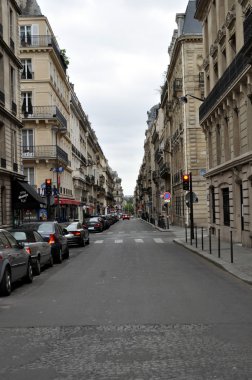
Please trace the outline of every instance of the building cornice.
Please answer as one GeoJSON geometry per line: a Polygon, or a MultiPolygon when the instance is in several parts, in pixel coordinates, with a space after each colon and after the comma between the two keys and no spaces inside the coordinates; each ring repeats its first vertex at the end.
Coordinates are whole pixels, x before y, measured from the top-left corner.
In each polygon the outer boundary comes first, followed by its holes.
{"type": "Polygon", "coordinates": [[[172,75],[173,71],[174,68],[177,62],[177,59],[181,49],[181,47],[183,43],[194,42],[203,42],[203,39],[202,34],[195,34],[191,35],[183,35],[177,38],[170,61],[169,68],[168,66],[167,78],[168,78],[172,75]]]}
{"type": "Polygon", "coordinates": [[[206,178],[210,178],[214,176],[222,173],[232,169],[240,165],[244,165],[244,164],[252,162],[252,153],[251,151],[247,153],[229,161],[214,168],[207,171],[207,173],[203,176],[206,178]]]}
{"type": "Polygon", "coordinates": [[[8,118],[10,121],[14,123],[17,127],[22,128],[23,126],[22,122],[18,119],[5,108],[0,104],[0,114],[4,115],[4,117],[8,118]]]}

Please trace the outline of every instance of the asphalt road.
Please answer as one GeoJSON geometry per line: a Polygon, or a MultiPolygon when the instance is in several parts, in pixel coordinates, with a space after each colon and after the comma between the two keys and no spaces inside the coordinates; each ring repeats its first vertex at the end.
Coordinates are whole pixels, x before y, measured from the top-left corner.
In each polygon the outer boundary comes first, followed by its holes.
{"type": "Polygon", "coordinates": [[[89,246],[82,248],[71,248],[69,260],[46,270],[29,285],[17,286],[10,297],[0,299],[0,378],[5,380],[54,379],[187,379],[252,379],[252,288],[184,248],[173,243],[173,232],[160,232],[140,220],[133,219],[119,222],[103,233],[92,234],[89,246]]]}

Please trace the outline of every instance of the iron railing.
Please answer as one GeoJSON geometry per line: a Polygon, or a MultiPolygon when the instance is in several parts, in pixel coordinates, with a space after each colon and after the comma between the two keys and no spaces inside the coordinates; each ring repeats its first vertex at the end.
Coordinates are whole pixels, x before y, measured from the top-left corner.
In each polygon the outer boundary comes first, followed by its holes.
{"type": "MultiPolygon", "coordinates": [[[[218,104],[218,100],[220,99],[222,95],[228,91],[239,76],[246,68],[252,61],[251,54],[252,56],[252,38],[246,38],[244,45],[224,73],[202,104],[199,109],[199,117],[201,122],[204,118],[213,107],[218,104]]],[[[250,15],[245,19],[244,24],[244,37],[247,33],[252,35],[252,25],[251,27],[252,19],[252,14],[248,14],[250,15]]]]}
{"type": "Polygon", "coordinates": [[[67,131],[67,121],[66,119],[59,110],[57,106],[31,106],[26,109],[25,104],[22,108],[23,117],[25,118],[34,119],[55,119],[59,122],[62,129],[67,131]]]}
{"type": "Polygon", "coordinates": [[[32,35],[26,34],[28,35],[21,35],[20,38],[20,46],[21,48],[28,47],[38,47],[36,48],[43,47],[52,47],[59,60],[65,72],[67,68],[67,66],[61,53],[60,49],[56,40],[55,37],[48,35],[32,35]]]}
{"type": "Polygon", "coordinates": [[[23,146],[22,149],[22,158],[25,159],[29,158],[28,159],[32,158],[37,159],[37,158],[44,159],[57,159],[62,162],[66,165],[68,165],[68,155],[63,149],[56,145],[37,145],[35,146],[23,146]]]}

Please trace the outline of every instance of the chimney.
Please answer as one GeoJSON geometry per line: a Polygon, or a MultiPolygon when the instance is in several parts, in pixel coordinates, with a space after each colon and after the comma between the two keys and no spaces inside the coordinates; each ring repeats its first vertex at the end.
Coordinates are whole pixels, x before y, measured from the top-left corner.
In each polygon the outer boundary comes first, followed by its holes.
{"type": "Polygon", "coordinates": [[[177,24],[178,28],[178,37],[182,34],[184,23],[185,17],[185,13],[177,13],[176,16],[176,20],[175,20],[177,24]]]}

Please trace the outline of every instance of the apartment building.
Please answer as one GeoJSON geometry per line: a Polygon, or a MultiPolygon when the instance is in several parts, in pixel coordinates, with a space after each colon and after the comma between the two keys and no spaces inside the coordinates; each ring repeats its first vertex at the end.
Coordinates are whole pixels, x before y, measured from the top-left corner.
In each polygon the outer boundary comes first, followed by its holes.
{"type": "Polygon", "coordinates": [[[161,88],[160,104],[149,113],[154,115],[148,123],[145,146],[145,154],[137,184],[137,193],[143,203],[140,207],[157,221],[160,216],[164,217],[167,226],[171,223],[182,226],[191,223],[189,204],[189,193],[183,190],[183,174],[192,174],[192,188],[194,195],[193,213],[194,224],[202,226],[206,225],[206,203],[205,180],[204,175],[206,171],[206,151],[205,136],[199,123],[198,113],[200,105],[204,95],[202,28],[200,22],[194,19],[194,15],[196,7],[196,1],[189,1],[185,13],[176,15],[177,28],[174,32],[168,51],[170,56],[170,63],[167,70],[165,82],[161,88]],[[151,169],[151,178],[148,174],[151,169]]]}
{"type": "Polygon", "coordinates": [[[251,127],[252,105],[252,70],[251,66],[252,48],[252,1],[246,0],[209,0],[205,1],[197,0],[195,17],[202,23],[204,50],[205,99],[200,108],[199,116],[200,122],[205,134],[207,146],[207,172],[205,176],[207,183],[208,217],[209,226],[216,235],[219,230],[221,238],[228,240],[232,237],[234,241],[249,247],[252,247],[252,168],[251,164],[252,154],[252,131],[251,127]]]}
{"type": "Polygon", "coordinates": [[[20,72],[22,65],[19,59],[19,47],[18,18],[21,12],[18,2],[14,0],[1,0],[0,5],[0,228],[7,228],[18,222],[20,215],[28,215],[30,212],[27,206],[28,202],[30,207],[35,207],[39,208],[43,201],[29,185],[23,181],[24,178],[21,157],[21,152],[22,122],[20,112],[20,72]]]}

